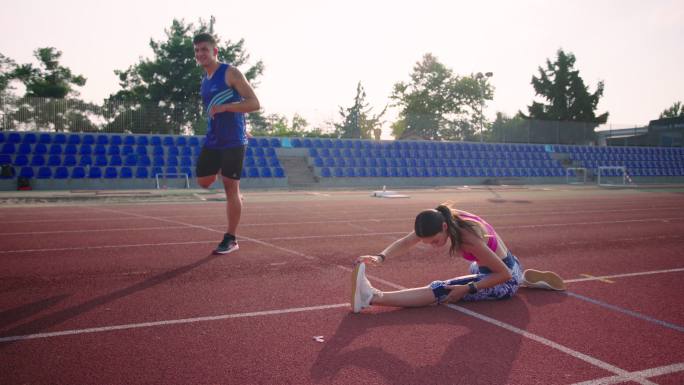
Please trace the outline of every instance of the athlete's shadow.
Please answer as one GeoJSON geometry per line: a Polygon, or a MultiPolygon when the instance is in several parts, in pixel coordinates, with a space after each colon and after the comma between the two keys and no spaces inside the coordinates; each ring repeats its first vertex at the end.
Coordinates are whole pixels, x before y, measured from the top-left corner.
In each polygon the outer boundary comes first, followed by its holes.
{"type": "MultiPolygon", "coordinates": [[[[13,336],[20,335],[35,334],[60,324],[79,315],[94,309],[108,303],[163,283],[188,272],[221,256],[219,255],[208,255],[208,256],[189,264],[151,277],[139,283],[90,300],[81,304],[73,306],[25,323],[8,330],[2,332],[2,336],[13,336]]],[[[2,343],[0,347],[6,347],[10,343],[2,343]]],[[[61,297],[52,297],[56,300],[61,300],[61,297]]]]}
{"type": "MultiPolygon", "coordinates": [[[[341,377],[352,374],[344,372],[349,368],[362,368],[383,378],[385,382],[393,384],[506,384],[514,361],[517,356],[522,336],[508,331],[456,310],[444,307],[426,307],[417,309],[401,309],[362,314],[349,314],[343,319],[334,335],[326,341],[311,369],[311,380],[321,383],[341,382],[362,383],[341,377]],[[434,342],[433,332],[448,336],[452,327],[454,337],[434,342]]],[[[504,307],[507,314],[516,321],[513,326],[524,329],[530,319],[525,302],[515,297],[513,299],[475,304],[458,305],[471,309],[483,306],[504,307]]]]}
{"type": "Polygon", "coordinates": [[[57,304],[70,295],[67,294],[63,294],[54,296],[30,303],[22,305],[0,312],[0,327],[8,326],[25,318],[28,318],[45,310],[57,304]]]}

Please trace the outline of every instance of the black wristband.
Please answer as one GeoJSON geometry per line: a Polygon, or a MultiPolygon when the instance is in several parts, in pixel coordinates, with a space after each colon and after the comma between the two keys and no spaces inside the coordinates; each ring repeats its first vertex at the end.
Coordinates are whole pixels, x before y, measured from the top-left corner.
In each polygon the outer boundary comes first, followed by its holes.
{"type": "Polygon", "coordinates": [[[380,257],[382,261],[380,262],[384,262],[386,258],[386,256],[382,253],[378,253],[380,254],[376,254],[376,256],[380,257]]]}

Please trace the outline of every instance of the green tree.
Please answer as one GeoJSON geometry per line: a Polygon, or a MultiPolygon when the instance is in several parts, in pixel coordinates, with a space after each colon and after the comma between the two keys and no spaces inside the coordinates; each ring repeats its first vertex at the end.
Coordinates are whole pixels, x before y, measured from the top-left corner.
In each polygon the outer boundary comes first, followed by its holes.
{"type": "MultiPolygon", "coordinates": [[[[574,67],[577,58],[571,53],[567,53],[559,49],[554,63],[547,59],[546,68],[538,67],[539,77],[533,76],[531,82],[537,95],[546,100],[547,104],[534,101],[528,108],[528,114],[519,113],[525,118],[541,120],[591,123],[591,132],[598,125],[606,122],[609,115],[608,111],[597,116],[595,111],[604,91],[604,84],[602,80],[598,82],[595,92],[591,93],[578,72],[574,67]]],[[[579,127],[571,124],[567,127],[579,127]]]]}
{"type": "Polygon", "coordinates": [[[684,116],[684,106],[681,101],[676,101],[678,102],[673,103],[673,105],[666,109],[660,114],[660,118],[671,118],[684,116]]]}
{"type": "Polygon", "coordinates": [[[382,124],[381,118],[386,113],[386,107],[378,115],[372,115],[372,109],[366,100],[366,93],[360,81],[357,85],[356,94],[353,105],[348,108],[339,107],[339,113],[343,123],[334,124],[337,135],[342,138],[371,139],[375,129],[380,129],[382,124]]]}
{"type": "MultiPolygon", "coordinates": [[[[164,132],[177,134],[191,132],[197,134],[205,133],[206,122],[199,93],[199,82],[204,71],[195,62],[192,40],[195,35],[202,32],[214,33],[215,20],[212,16],[208,24],[200,19],[198,27],[180,20],[174,19],[170,28],[165,31],[167,39],[159,41],[151,39],[149,44],[153,52],[153,59],[144,59],[125,70],[115,70],[120,82],[121,90],[111,96],[112,106],[110,126],[114,131],[124,129],[134,132],[164,132]]],[[[249,61],[249,56],[244,47],[244,39],[234,42],[227,40],[223,45],[217,37],[219,48],[218,59],[238,67],[244,66],[249,61]]],[[[264,67],[263,62],[259,61],[242,73],[256,87],[255,79],[263,73],[264,67]]]]}
{"type": "Polygon", "coordinates": [[[493,99],[493,89],[486,78],[477,78],[472,75],[463,77],[454,74],[452,70],[441,63],[432,54],[427,54],[414,66],[410,83],[399,82],[395,84],[391,97],[394,101],[393,106],[400,108],[399,119],[392,124],[392,132],[397,139],[415,137],[433,140],[454,140],[471,139],[480,123],[481,113],[481,102],[493,99]]]}
{"type": "Polygon", "coordinates": [[[99,107],[90,103],[86,103],[77,98],[79,94],[75,87],[85,86],[86,78],[81,75],[76,75],[68,68],[59,64],[62,52],[53,47],[45,47],[34,50],[34,55],[38,62],[38,67],[30,63],[19,65],[15,68],[10,77],[23,83],[26,89],[25,95],[14,102],[13,110],[5,120],[9,128],[15,128],[18,124],[39,130],[49,129],[56,131],[97,131],[97,126],[91,119],[96,118],[100,111],[99,107]]]}

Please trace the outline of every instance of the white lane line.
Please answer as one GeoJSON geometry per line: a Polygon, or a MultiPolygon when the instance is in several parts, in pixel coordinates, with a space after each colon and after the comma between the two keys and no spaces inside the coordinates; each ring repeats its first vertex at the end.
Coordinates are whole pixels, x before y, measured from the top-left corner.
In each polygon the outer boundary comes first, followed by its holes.
{"type": "Polygon", "coordinates": [[[328,309],[344,307],[349,307],[348,303],[326,305],[273,310],[243,313],[225,314],[221,315],[169,320],[139,323],[126,324],[92,328],[67,330],[54,332],[41,333],[4,337],[0,338],[0,343],[14,341],[34,339],[91,333],[105,332],[117,330],[133,329],[150,327],[213,321],[238,318],[253,317],[275,315],[328,309]]]}
{"type": "MultiPolygon", "coordinates": [[[[684,362],[675,364],[664,366],[633,372],[632,373],[645,378],[655,377],[684,371],[684,362]]],[[[572,384],[573,385],[607,385],[620,383],[625,381],[625,379],[619,376],[613,376],[572,384]]]]}
{"type": "Polygon", "coordinates": [[[565,294],[590,303],[621,313],[652,323],[668,328],[681,332],[684,332],[684,327],[664,321],[627,309],[585,296],[571,292],[567,291],[566,290],[565,294]]]}
{"type": "Polygon", "coordinates": [[[639,272],[618,274],[601,276],[597,276],[589,278],[583,278],[569,279],[563,281],[566,283],[571,283],[602,280],[606,279],[619,278],[647,275],[680,272],[684,271],[684,268],[674,268],[672,269],[658,270],[639,272]]]}

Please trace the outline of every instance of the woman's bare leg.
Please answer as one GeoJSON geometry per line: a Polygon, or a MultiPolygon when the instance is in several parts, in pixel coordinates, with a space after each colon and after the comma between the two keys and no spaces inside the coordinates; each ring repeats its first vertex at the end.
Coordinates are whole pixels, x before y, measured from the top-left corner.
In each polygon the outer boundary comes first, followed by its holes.
{"type": "Polygon", "coordinates": [[[436,303],[436,299],[431,288],[427,285],[426,287],[414,288],[388,292],[384,292],[374,295],[370,305],[405,307],[416,307],[427,306],[436,303]]]}

